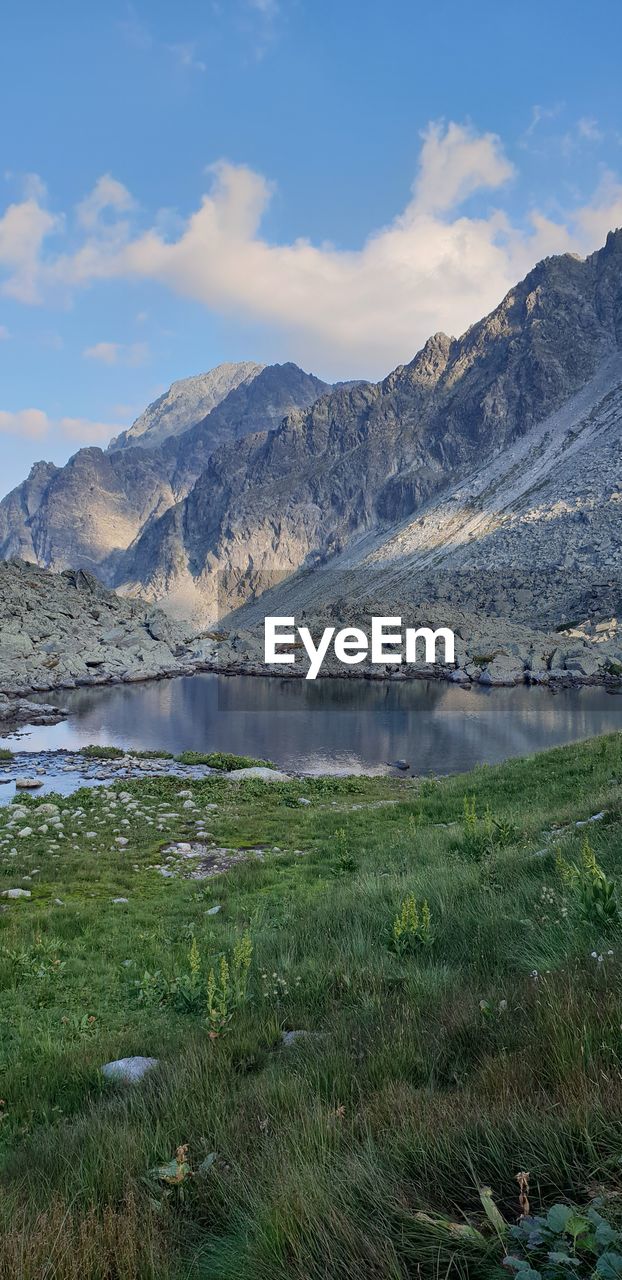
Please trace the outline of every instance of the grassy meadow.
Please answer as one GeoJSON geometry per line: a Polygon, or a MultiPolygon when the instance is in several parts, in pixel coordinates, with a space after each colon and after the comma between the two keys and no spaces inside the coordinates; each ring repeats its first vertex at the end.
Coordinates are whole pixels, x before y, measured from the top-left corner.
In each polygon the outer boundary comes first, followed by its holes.
{"type": "MultiPolygon", "coordinates": [[[[561,1202],[585,1209],[595,1200],[615,1233],[622,1203],[622,927],[616,887],[622,872],[622,734],[441,780],[321,779],[272,784],[213,776],[191,783],[160,776],[81,790],[69,798],[28,796],[0,809],[0,893],[20,886],[31,898],[0,898],[0,1278],[27,1280],[389,1280],[529,1276],[528,1270],[501,1266],[509,1247],[505,1227],[519,1220],[521,1192],[538,1214],[561,1202]],[[169,842],[198,840],[239,853],[231,868],[204,880],[187,878],[193,860],[165,861],[169,842]],[[103,1080],[101,1064],[134,1054],[156,1057],[159,1065],[132,1087],[103,1080]]],[[[532,1268],[531,1276],[614,1276],[569,1229],[575,1256],[555,1270],[532,1268]]]]}

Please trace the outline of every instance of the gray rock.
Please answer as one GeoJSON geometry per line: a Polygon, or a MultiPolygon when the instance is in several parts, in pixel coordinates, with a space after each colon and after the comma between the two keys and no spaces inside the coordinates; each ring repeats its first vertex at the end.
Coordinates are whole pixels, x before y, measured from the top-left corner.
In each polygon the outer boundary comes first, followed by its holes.
{"type": "Polygon", "coordinates": [[[31,898],[31,891],[20,888],[13,888],[1,892],[3,893],[0,896],[10,899],[31,898]]]}
{"type": "Polygon", "coordinates": [[[233,770],[223,775],[228,781],[240,781],[250,779],[256,779],[267,782],[272,782],[291,781],[290,775],[278,770],[266,767],[258,766],[250,767],[233,770]]]}
{"type": "Polygon", "coordinates": [[[281,1042],[284,1047],[291,1047],[303,1041],[319,1038],[319,1033],[301,1029],[282,1031],[281,1036],[281,1042]]]}
{"type": "Polygon", "coordinates": [[[151,1057],[135,1056],[112,1061],[101,1066],[101,1073],[109,1081],[127,1084],[134,1084],[139,1082],[152,1070],[158,1065],[159,1060],[151,1057]]]}

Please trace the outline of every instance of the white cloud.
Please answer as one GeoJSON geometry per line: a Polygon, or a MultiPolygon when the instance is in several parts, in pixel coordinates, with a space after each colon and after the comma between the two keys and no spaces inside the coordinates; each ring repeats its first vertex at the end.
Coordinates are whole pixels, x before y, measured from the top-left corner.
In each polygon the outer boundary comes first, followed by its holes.
{"type": "Polygon", "coordinates": [[[559,143],[563,154],[567,157],[571,157],[578,149],[590,144],[595,145],[604,141],[605,135],[594,118],[588,117],[582,117],[564,134],[559,143]]]}
{"type": "Polygon", "coordinates": [[[83,446],[87,444],[98,444],[107,443],[114,435],[125,429],[120,423],[112,424],[95,421],[80,417],[64,417],[59,420],[57,425],[60,432],[66,439],[74,441],[83,446]]]}
{"type": "Polygon", "coordinates": [[[49,433],[49,420],[45,412],[34,408],[30,408],[13,412],[0,410],[0,434],[7,434],[30,438],[43,438],[49,433]]]}
{"type": "Polygon", "coordinates": [[[15,411],[0,411],[0,433],[33,439],[42,439],[54,434],[82,445],[107,443],[112,437],[124,429],[121,423],[110,424],[83,418],[65,417],[52,420],[44,410],[32,408],[15,411]]]}
{"type": "Polygon", "coordinates": [[[32,196],[20,202],[9,205],[0,219],[0,267],[8,268],[9,275],[3,286],[3,293],[25,303],[39,303],[40,255],[45,238],[53,232],[61,230],[62,220],[49,212],[32,196]]]}
{"type": "Polygon", "coordinates": [[[102,341],[85,349],[82,354],[86,358],[95,360],[110,366],[117,365],[124,365],[130,367],[135,367],[144,363],[148,357],[149,352],[147,344],[143,342],[128,344],[102,341]]]}
{"type": "Polygon", "coordinates": [[[99,178],[91,192],[77,207],[77,218],[80,225],[90,231],[98,227],[103,212],[128,212],[134,207],[135,203],[133,198],[125,186],[108,173],[99,178]]]}
{"type": "Polygon", "coordinates": [[[565,104],[558,102],[549,107],[545,107],[539,104],[533,105],[531,119],[529,124],[523,133],[519,140],[519,146],[526,150],[533,149],[530,140],[537,130],[539,130],[542,123],[554,119],[559,116],[565,104]]]}
{"type": "Polygon", "coordinates": [[[433,123],[424,131],[419,173],[413,185],[413,199],[409,212],[419,214],[447,211],[455,207],[476,191],[485,188],[498,188],[514,175],[514,168],[504,156],[500,139],[494,134],[479,135],[464,127],[451,122],[445,129],[440,123],[433,123]]]}
{"type": "MultiPolygon", "coordinates": [[[[278,331],[282,355],[339,375],[378,375],[412,356],[430,334],[440,329],[458,334],[492,308],[541,256],[569,250],[587,253],[601,245],[609,228],[622,224],[622,186],[615,174],[605,173],[591,200],[552,219],[536,208],[527,221],[515,222],[495,204],[478,201],[482,212],[465,214],[461,206],[467,197],[502,191],[515,174],[498,136],[453,123],[430,125],[422,137],[419,163],[408,204],[388,225],[371,232],[363,246],[353,251],[302,239],[279,243],[268,241],[260,229],[274,190],[263,174],[223,161],[210,170],[211,184],[198,209],[183,222],[157,221],[146,231],[132,231],[125,218],[132,197],[109,176],[85,202],[91,212],[104,197],[110,218],[103,229],[97,215],[80,240],[61,255],[47,252],[45,238],[51,231],[44,209],[30,208],[31,234],[13,238],[21,252],[12,252],[10,236],[4,240],[5,290],[31,303],[110,279],[155,281],[219,314],[235,315],[278,331]]],[[[126,357],[122,344],[98,344],[88,353],[111,364],[126,357]]]]}

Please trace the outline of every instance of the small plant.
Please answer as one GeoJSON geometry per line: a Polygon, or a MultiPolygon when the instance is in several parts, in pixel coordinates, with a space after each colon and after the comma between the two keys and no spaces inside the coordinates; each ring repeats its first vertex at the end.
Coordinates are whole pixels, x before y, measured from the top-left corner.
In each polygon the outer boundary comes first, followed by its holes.
{"type": "Polygon", "coordinates": [[[515,824],[510,819],[495,819],[488,804],[483,817],[478,819],[475,797],[465,795],[463,803],[463,833],[461,839],[453,846],[468,857],[477,860],[493,853],[496,847],[504,847],[515,842],[519,833],[515,824]]]}
{"type": "Polygon", "coordinates": [[[396,916],[393,924],[392,937],[393,946],[397,953],[401,955],[415,951],[422,947],[428,948],[433,941],[431,913],[427,900],[423,900],[420,910],[414,895],[410,894],[403,901],[400,910],[396,916]]]}
{"type": "Polygon", "coordinates": [[[85,757],[91,759],[114,759],[123,757],[125,753],[122,749],[112,746],[102,746],[94,744],[90,744],[80,749],[80,754],[85,757]]]}
{"type": "Polygon", "coordinates": [[[13,754],[11,750],[6,748],[0,748],[0,761],[8,762],[13,760],[14,758],[13,754]]]}
{"type": "Polygon", "coordinates": [[[220,960],[217,971],[210,969],[207,981],[207,1018],[210,1035],[214,1037],[222,1033],[229,1022],[232,1014],[231,1005],[230,973],[227,958],[223,955],[220,960]]]}
{"type": "Polygon", "coordinates": [[[497,655],[497,652],[486,653],[474,654],[472,659],[474,664],[479,667],[482,668],[492,663],[497,655]]]}
{"type": "Polygon", "coordinates": [[[201,1014],[207,1017],[211,1032],[217,1034],[224,1030],[234,1011],[248,1000],[248,984],[253,952],[251,935],[247,931],[235,942],[230,962],[223,954],[216,965],[211,966],[205,980],[203,963],[197,939],[193,934],[188,954],[188,967],[169,979],[160,971],[144,971],[142,978],[133,983],[140,1003],[150,1006],[163,1006],[170,1004],[180,1013],[201,1014]]]}
{"type": "Polygon", "coordinates": [[[234,944],[231,967],[226,956],[222,955],[216,968],[212,967],[209,972],[207,980],[206,1016],[210,1037],[215,1038],[226,1029],[236,1008],[245,1003],[248,997],[248,981],[253,951],[251,935],[247,932],[234,944]]]}
{"type": "Polygon", "coordinates": [[[150,1198],[154,1208],[160,1209],[162,1201],[172,1196],[178,1201],[183,1202],[195,1179],[207,1176],[213,1169],[218,1159],[217,1153],[212,1152],[206,1156],[196,1168],[192,1168],[189,1157],[187,1143],[177,1146],[173,1159],[162,1165],[149,1170],[146,1181],[150,1191],[150,1198]]]}
{"type": "Polygon", "coordinates": [[[559,847],[556,852],[556,867],[563,883],[573,894],[578,913],[585,923],[605,929],[609,929],[618,923],[621,915],[620,904],[615,884],[604,872],[599,865],[594,851],[587,836],[582,843],[579,864],[566,861],[559,847]]]}
{"type": "Polygon", "coordinates": [[[338,872],[341,874],[349,874],[357,871],[358,864],[351,851],[348,834],[345,828],[341,827],[337,831],[335,836],[338,855],[338,872]]]}
{"type": "Polygon", "coordinates": [[[425,798],[433,796],[438,791],[438,779],[431,777],[423,780],[420,786],[420,793],[421,798],[425,798]]]}
{"type": "Polygon", "coordinates": [[[246,932],[234,943],[232,963],[232,974],[233,992],[236,1004],[240,1005],[245,1002],[247,998],[249,973],[252,961],[253,947],[250,933],[246,932]]]}
{"type": "MultiPolygon", "coordinates": [[[[288,996],[290,992],[288,978],[274,971],[270,974],[265,972],[261,974],[262,988],[262,994],[264,999],[269,999],[278,1003],[283,999],[288,996]]],[[[295,980],[294,986],[298,987],[302,981],[299,975],[295,980]]]]}
{"type": "Polygon", "coordinates": [[[546,1215],[523,1216],[519,1224],[509,1230],[509,1237],[512,1241],[512,1253],[505,1256],[503,1266],[520,1280],[578,1280],[622,1280],[622,1234],[613,1227],[599,1211],[603,1201],[595,1200],[584,1213],[560,1203],[553,1205],[546,1215]]]}

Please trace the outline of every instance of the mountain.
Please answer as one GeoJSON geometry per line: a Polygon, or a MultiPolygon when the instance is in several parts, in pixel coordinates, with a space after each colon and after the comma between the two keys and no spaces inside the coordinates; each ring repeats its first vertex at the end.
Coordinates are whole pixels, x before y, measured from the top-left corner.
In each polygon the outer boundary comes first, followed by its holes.
{"type": "Polygon", "coordinates": [[[237,387],[251,383],[264,366],[251,362],[224,363],[205,373],[174,382],[165,393],[149,405],[126,432],[121,433],[110,445],[110,449],[140,446],[152,447],[160,445],[165,439],[178,436],[203,419],[237,387]]]}
{"type": "Polygon", "coordinates": [[[291,364],[264,367],[250,364],[223,366],[209,374],[173,385],[168,394],[149,406],[142,418],[148,422],[136,445],[127,438],[105,450],[94,447],[79,450],[62,469],[47,463],[36,463],[27,479],[0,502],[0,559],[16,556],[56,570],[72,567],[90,569],[109,585],[113,584],[121,555],[150,523],[186,496],[215,449],[250,432],[270,428],[295,407],[306,407],[327,389],[327,384],[291,364]],[[222,394],[227,384],[230,388],[207,414],[183,430],[181,423],[200,411],[199,405],[222,394]],[[172,426],[173,435],[161,437],[172,426]],[[147,439],[161,441],[148,446],[147,439]]]}
{"type": "MultiPolygon", "coordinates": [[[[373,543],[374,564],[408,565],[407,554],[419,555],[414,519],[432,542],[436,536],[447,551],[465,542],[492,548],[488,565],[497,563],[491,535],[499,525],[496,547],[513,535],[519,567],[534,569],[539,558],[554,566],[562,553],[557,541],[562,464],[571,468],[565,480],[574,512],[563,533],[570,545],[561,562],[571,566],[581,547],[591,544],[580,500],[596,441],[602,440],[591,416],[604,413],[614,454],[607,455],[614,475],[600,476],[608,492],[619,469],[622,308],[622,231],[609,234],[604,248],[584,260],[570,254],[544,260],[490,314],[459,339],[435,334],[408,365],[400,366],[381,383],[339,388],[290,414],[274,431],[255,433],[215,450],[189,494],[149,524],[118,565],[116,582],[124,590],[167,600],[169,608],[209,620],[260,594],[272,577],[347,561],[364,563],[373,543]],[[579,396],[573,426],[551,418],[579,396]],[[521,474],[526,485],[513,510],[504,511],[521,474]],[[539,465],[552,484],[538,501],[539,465]],[[482,522],[470,524],[474,504],[482,503],[482,522]],[[412,530],[403,548],[399,540],[403,526],[412,530]],[[487,482],[497,474],[498,493],[487,482]],[[556,443],[547,454],[551,431],[556,443]]],[[[596,518],[616,527],[618,509],[614,503],[596,518]]],[[[597,508],[602,496],[597,486],[592,499],[597,508]]]]}

